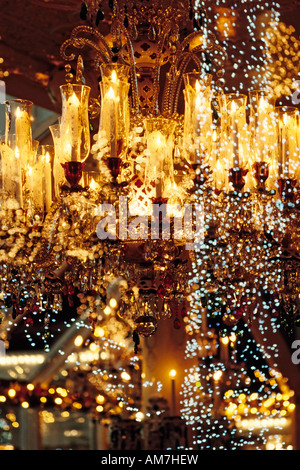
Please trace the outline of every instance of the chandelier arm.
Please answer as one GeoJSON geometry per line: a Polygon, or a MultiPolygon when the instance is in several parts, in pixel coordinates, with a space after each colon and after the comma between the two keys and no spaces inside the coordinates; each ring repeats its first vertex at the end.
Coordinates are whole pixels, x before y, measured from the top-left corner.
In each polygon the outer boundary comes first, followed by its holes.
{"type": "Polygon", "coordinates": [[[162,110],[163,114],[171,114],[170,96],[172,83],[171,84],[172,75],[169,70],[169,72],[166,75],[166,82],[164,88],[162,102],[162,110]]]}
{"type": "Polygon", "coordinates": [[[173,82],[171,93],[169,100],[169,106],[172,106],[171,110],[171,114],[177,111],[178,105],[179,96],[181,85],[183,79],[183,75],[192,59],[201,71],[201,63],[198,57],[192,52],[184,52],[178,57],[177,65],[180,60],[182,61],[178,69],[177,67],[178,72],[173,82]]]}
{"type": "Polygon", "coordinates": [[[76,27],[72,30],[70,38],[73,39],[77,37],[78,33],[89,33],[92,37],[94,36],[98,39],[100,40],[104,47],[105,51],[111,60],[113,54],[109,45],[104,36],[97,30],[93,28],[93,27],[80,25],[76,27]]]}
{"type": "Polygon", "coordinates": [[[103,35],[92,28],[87,26],[80,26],[75,28],[74,28],[69,39],[66,40],[62,45],[60,49],[60,53],[64,60],[67,60],[71,61],[75,59],[76,55],[73,53],[67,54],[67,48],[71,46],[77,49],[81,49],[85,46],[88,46],[96,51],[101,61],[107,63],[112,59],[113,54],[108,44],[103,35]],[[99,39],[103,46],[103,48],[99,46],[92,40],[83,36],[78,38],[78,34],[88,32],[91,36],[95,36],[99,39]]]}
{"type": "Polygon", "coordinates": [[[216,36],[212,33],[208,33],[205,35],[203,35],[198,31],[194,32],[187,36],[181,44],[181,49],[183,54],[185,49],[193,39],[194,39],[198,36],[205,38],[205,41],[197,46],[195,46],[193,51],[194,53],[205,52],[217,52],[222,54],[222,60],[219,66],[223,67],[227,56],[225,49],[217,42],[216,36]]]}
{"type": "Polygon", "coordinates": [[[75,40],[71,39],[66,40],[62,46],[60,52],[61,50],[61,56],[62,56],[64,60],[73,61],[76,57],[75,53],[68,54],[66,53],[66,49],[71,46],[77,49],[82,49],[86,46],[88,46],[96,51],[99,59],[103,62],[107,63],[110,61],[110,57],[107,56],[100,47],[97,46],[93,41],[86,38],[76,38],[75,40]]]}
{"type": "Polygon", "coordinates": [[[137,79],[136,62],[135,64],[134,51],[133,46],[129,35],[127,30],[120,20],[117,20],[117,24],[118,24],[127,41],[128,47],[130,54],[129,53],[130,67],[130,78],[132,89],[132,104],[133,108],[137,114],[139,111],[139,97],[137,79]]]}
{"type": "Polygon", "coordinates": [[[174,92],[176,93],[174,98],[173,99],[174,107],[172,112],[176,112],[178,107],[178,103],[180,90],[181,88],[181,84],[183,80],[183,75],[185,72],[190,61],[193,60],[196,62],[200,72],[201,68],[201,63],[199,58],[193,53],[187,53],[188,57],[186,63],[183,64],[182,69],[176,81],[177,81],[176,88],[175,86],[174,92]]]}

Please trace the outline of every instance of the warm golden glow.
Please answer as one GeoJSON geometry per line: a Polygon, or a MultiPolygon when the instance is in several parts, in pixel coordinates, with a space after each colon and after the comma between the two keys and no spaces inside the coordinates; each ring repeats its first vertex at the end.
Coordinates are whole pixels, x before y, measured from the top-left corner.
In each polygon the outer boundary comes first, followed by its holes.
{"type": "Polygon", "coordinates": [[[75,338],[74,343],[74,344],[76,347],[80,347],[83,343],[83,337],[80,335],[79,335],[75,338]]]}
{"type": "Polygon", "coordinates": [[[96,402],[99,404],[103,404],[105,401],[105,397],[102,395],[100,394],[96,396],[96,402]]]}
{"type": "Polygon", "coordinates": [[[108,98],[112,100],[115,99],[115,93],[112,87],[110,87],[106,95],[108,98]]]}
{"type": "Polygon", "coordinates": [[[126,381],[128,381],[132,378],[131,377],[126,371],[122,371],[121,376],[122,379],[126,381]]]}

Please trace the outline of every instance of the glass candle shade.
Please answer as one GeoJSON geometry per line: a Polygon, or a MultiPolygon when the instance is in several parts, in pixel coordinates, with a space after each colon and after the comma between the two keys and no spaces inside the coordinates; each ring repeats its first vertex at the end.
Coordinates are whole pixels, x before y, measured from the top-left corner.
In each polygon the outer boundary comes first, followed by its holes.
{"type": "Polygon", "coordinates": [[[52,137],[54,145],[54,156],[52,165],[53,171],[53,199],[56,200],[60,197],[61,190],[61,186],[65,183],[65,175],[64,170],[62,166],[65,162],[64,143],[61,137],[61,124],[56,124],[49,127],[52,137]]]}
{"type": "Polygon", "coordinates": [[[212,154],[212,114],[211,101],[212,97],[211,84],[212,76],[208,75],[204,76],[199,73],[193,72],[184,75],[185,88],[184,91],[185,109],[184,114],[184,147],[187,159],[191,164],[209,162],[212,154]]]}
{"type": "Polygon", "coordinates": [[[130,125],[130,120],[129,99],[128,97],[130,85],[128,82],[129,72],[129,67],[124,65],[116,64],[105,64],[100,67],[102,76],[102,80],[100,85],[101,97],[101,109],[99,130],[104,131],[110,147],[110,157],[115,158],[119,158],[125,152],[128,143],[127,141],[130,125]]]}
{"type": "Polygon", "coordinates": [[[223,158],[225,161],[228,169],[232,168],[235,170],[242,169],[246,169],[249,165],[248,157],[249,153],[247,124],[246,119],[246,112],[247,96],[245,95],[233,94],[225,94],[220,97],[221,121],[221,128],[223,152],[223,158]]]}
{"type": "Polygon", "coordinates": [[[90,133],[88,107],[90,91],[90,87],[79,84],[64,84],[60,88],[62,99],[62,110],[60,136],[61,140],[63,155],[63,161],[66,162],[74,161],[79,162],[84,162],[88,157],[90,150],[90,133]]]}
{"type": "Polygon", "coordinates": [[[117,63],[107,63],[101,65],[100,68],[102,80],[109,83],[113,81],[119,80],[127,83],[129,79],[130,67],[126,65],[117,63]]]}
{"type": "Polygon", "coordinates": [[[9,100],[5,101],[5,135],[6,139],[9,139],[9,135],[16,135],[16,144],[19,150],[22,149],[21,160],[22,158],[21,166],[25,167],[27,163],[33,163],[30,161],[32,146],[31,113],[33,104],[31,101],[19,99],[9,100]]]}
{"type": "Polygon", "coordinates": [[[275,97],[265,90],[253,90],[249,92],[250,115],[249,124],[250,136],[251,154],[253,157],[253,167],[254,175],[257,181],[258,185],[264,185],[265,181],[269,178],[269,184],[273,185],[273,182],[276,177],[276,127],[275,105],[276,101],[275,97]]]}
{"type": "Polygon", "coordinates": [[[23,208],[24,199],[23,198],[23,180],[22,175],[21,154],[18,146],[19,140],[15,134],[13,135],[6,135],[1,137],[0,141],[1,163],[1,175],[2,189],[6,198],[13,199],[17,207],[23,208]]]}
{"type": "Polygon", "coordinates": [[[52,168],[54,156],[54,147],[50,145],[40,145],[37,154],[34,164],[28,169],[27,176],[27,192],[30,203],[28,207],[28,215],[34,219],[38,216],[42,220],[44,217],[45,212],[49,212],[52,202],[52,188],[53,184],[52,180],[53,176],[52,172],[52,168]]]}
{"type": "Polygon", "coordinates": [[[296,107],[288,106],[283,106],[281,107],[276,107],[277,126],[278,146],[277,154],[278,172],[278,178],[299,179],[300,176],[299,167],[298,131],[298,118],[299,112],[296,107]]]}
{"type": "Polygon", "coordinates": [[[159,117],[157,118],[146,118],[144,121],[146,131],[147,151],[147,160],[145,170],[145,186],[150,186],[155,182],[156,198],[168,198],[172,193],[172,189],[174,186],[174,171],[173,158],[174,138],[175,122],[166,118],[159,117]]]}
{"type": "Polygon", "coordinates": [[[275,159],[276,137],[276,129],[275,106],[276,98],[272,96],[265,90],[254,90],[249,92],[250,116],[250,128],[252,153],[254,153],[255,162],[263,162],[270,163],[275,159]]]}

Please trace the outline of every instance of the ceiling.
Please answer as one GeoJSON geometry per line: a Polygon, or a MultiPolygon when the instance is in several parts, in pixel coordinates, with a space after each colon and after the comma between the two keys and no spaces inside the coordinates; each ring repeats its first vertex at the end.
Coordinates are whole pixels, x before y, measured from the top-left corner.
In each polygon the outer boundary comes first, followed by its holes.
{"type": "MultiPolygon", "coordinates": [[[[58,86],[64,82],[64,62],[60,55],[60,47],[65,40],[69,38],[72,29],[80,24],[86,24],[80,18],[81,0],[26,0],[0,0],[0,55],[4,60],[2,68],[9,71],[9,76],[5,78],[6,90],[9,95],[32,100],[35,104],[52,111],[59,111],[58,86]]],[[[300,30],[299,0],[280,0],[276,3],[280,5],[283,22],[294,26],[296,30],[295,36],[299,38],[300,30]]],[[[101,31],[105,34],[108,30],[108,23],[109,15],[105,15],[105,20],[101,22],[101,31]]],[[[246,39],[242,36],[248,33],[239,27],[238,33],[240,37],[235,39],[239,41],[246,39]]],[[[256,2],[248,0],[240,3],[240,7],[251,6],[256,2]]],[[[107,12],[108,8],[104,0],[103,9],[107,12]]],[[[229,5],[231,0],[226,0],[229,5]]]]}

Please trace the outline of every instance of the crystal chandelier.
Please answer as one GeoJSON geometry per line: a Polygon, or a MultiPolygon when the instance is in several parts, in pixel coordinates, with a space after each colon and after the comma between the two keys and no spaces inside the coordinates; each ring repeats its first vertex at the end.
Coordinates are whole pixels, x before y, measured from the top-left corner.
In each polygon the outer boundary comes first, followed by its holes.
{"type": "MultiPolygon", "coordinates": [[[[54,145],[45,147],[32,139],[30,119],[32,103],[24,100],[6,101],[6,133],[1,139],[2,184],[1,191],[1,281],[2,303],[16,316],[39,310],[44,311],[46,326],[49,312],[61,310],[62,296],[75,293],[91,294],[96,307],[90,321],[93,329],[102,320],[106,309],[112,309],[133,328],[136,347],[140,336],[154,335],[159,319],[172,318],[174,327],[179,329],[189,316],[188,328],[197,328],[206,321],[193,308],[193,298],[198,297],[209,315],[221,312],[223,327],[231,329],[241,320],[251,321],[253,299],[270,300],[274,308],[293,305],[299,289],[298,271],[299,247],[297,228],[300,130],[298,108],[276,105],[276,98],[270,89],[251,90],[248,95],[224,92],[224,68],[226,53],[213,35],[203,27],[204,11],[196,8],[192,0],[173,2],[170,7],[163,2],[109,1],[109,33],[105,37],[100,31],[106,15],[98,2],[82,2],[81,19],[88,19],[90,24],[76,27],[61,48],[62,57],[66,60],[66,83],[61,85],[62,108],[60,122],[50,127],[54,145]],[[99,97],[92,96],[85,79],[86,65],[99,75],[99,97]],[[99,120],[99,130],[91,132],[90,119],[99,120]]],[[[202,347],[215,340],[205,334],[202,347]]]]}

